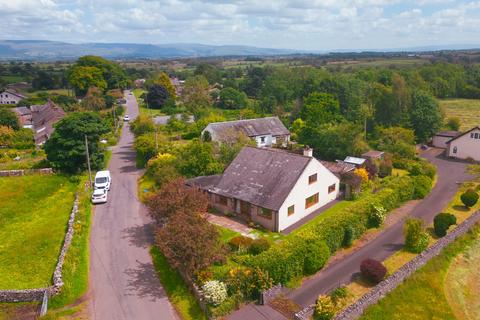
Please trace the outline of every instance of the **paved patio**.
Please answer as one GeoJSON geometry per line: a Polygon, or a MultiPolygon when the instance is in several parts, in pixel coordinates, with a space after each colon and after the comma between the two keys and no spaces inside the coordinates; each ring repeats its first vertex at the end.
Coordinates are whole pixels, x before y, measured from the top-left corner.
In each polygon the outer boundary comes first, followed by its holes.
{"type": "Polygon", "coordinates": [[[212,223],[229,229],[238,232],[244,236],[248,236],[249,233],[253,231],[254,230],[246,225],[246,224],[239,221],[233,219],[229,217],[208,213],[207,216],[207,220],[212,223]]]}

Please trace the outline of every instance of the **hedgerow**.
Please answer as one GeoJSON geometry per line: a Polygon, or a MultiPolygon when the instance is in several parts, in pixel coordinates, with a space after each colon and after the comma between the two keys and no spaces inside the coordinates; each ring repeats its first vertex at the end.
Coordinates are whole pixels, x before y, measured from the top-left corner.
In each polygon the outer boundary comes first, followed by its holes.
{"type": "Polygon", "coordinates": [[[280,243],[254,257],[249,259],[245,262],[252,267],[258,267],[268,272],[274,283],[286,283],[293,278],[314,273],[321,269],[327,260],[329,255],[337,251],[340,247],[351,244],[352,240],[360,237],[369,228],[369,218],[376,208],[382,207],[389,212],[409,200],[416,198],[418,188],[417,183],[421,183],[424,189],[423,179],[417,177],[425,177],[424,175],[416,176],[390,177],[385,179],[382,188],[377,192],[366,196],[352,203],[340,214],[319,221],[291,235],[280,243]],[[327,256],[324,262],[316,264],[315,267],[305,261],[318,254],[322,251],[318,259],[327,256]],[[325,248],[325,244],[329,250],[318,249],[325,248]]]}

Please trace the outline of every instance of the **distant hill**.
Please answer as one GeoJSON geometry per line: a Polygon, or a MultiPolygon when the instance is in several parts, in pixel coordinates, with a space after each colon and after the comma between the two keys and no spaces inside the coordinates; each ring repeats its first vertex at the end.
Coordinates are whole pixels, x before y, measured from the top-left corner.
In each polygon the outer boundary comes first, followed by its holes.
{"type": "Polygon", "coordinates": [[[37,60],[63,60],[74,59],[86,54],[97,55],[112,59],[143,58],[172,58],[226,56],[267,56],[293,54],[303,52],[300,50],[290,50],[261,48],[248,46],[237,46],[231,45],[217,46],[197,44],[164,44],[160,45],[148,44],[112,43],[88,43],[76,44],[52,41],[30,40],[0,40],[0,59],[37,60]]]}

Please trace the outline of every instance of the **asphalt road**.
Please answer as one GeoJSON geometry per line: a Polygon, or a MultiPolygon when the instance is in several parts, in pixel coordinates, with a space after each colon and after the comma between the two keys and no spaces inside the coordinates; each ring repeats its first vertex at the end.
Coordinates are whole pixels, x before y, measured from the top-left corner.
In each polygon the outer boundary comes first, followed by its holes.
{"type": "MultiPolygon", "coordinates": [[[[286,294],[287,297],[303,307],[315,302],[318,295],[327,293],[340,285],[350,283],[359,272],[359,268],[361,261],[367,258],[372,258],[382,261],[403,247],[403,219],[383,232],[371,242],[345,258],[335,263],[303,282],[302,286],[286,294]]],[[[421,217],[428,224],[432,223],[436,214],[442,211],[457,192],[459,184],[473,178],[465,172],[466,164],[446,159],[440,156],[438,149],[431,149],[422,155],[437,166],[438,177],[437,182],[430,194],[413,209],[409,216],[421,217]]],[[[227,319],[231,320],[258,319],[286,319],[270,307],[250,304],[231,314],[227,319]]]]}
{"type": "MultiPolygon", "coordinates": [[[[288,297],[300,305],[303,306],[314,303],[319,294],[326,293],[342,284],[350,283],[355,275],[359,272],[359,268],[361,261],[367,258],[371,258],[382,261],[403,247],[404,238],[403,233],[403,229],[404,219],[397,223],[382,233],[374,240],[344,259],[332,265],[305,281],[299,289],[291,292],[288,297]]],[[[427,197],[415,207],[409,216],[419,217],[423,219],[427,225],[433,222],[435,215],[442,211],[458,190],[458,183],[463,182],[472,177],[465,172],[466,166],[464,163],[449,160],[438,156],[438,150],[432,149],[422,155],[437,166],[438,178],[435,186],[427,197]]]]}
{"type": "MultiPolygon", "coordinates": [[[[108,196],[108,203],[96,206],[94,214],[90,240],[90,293],[91,297],[90,310],[92,319],[105,320],[117,320],[179,319],[168,299],[156,275],[149,252],[149,248],[152,242],[152,228],[151,221],[137,197],[137,180],[142,172],[135,167],[135,153],[132,147],[134,138],[127,124],[123,128],[120,141],[113,151],[109,167],[112,177],[112,186],[108,196]]],[[[127,113],[133,120],[138,114],[138,107],[135,97],[126,93],[127,113]]]]}

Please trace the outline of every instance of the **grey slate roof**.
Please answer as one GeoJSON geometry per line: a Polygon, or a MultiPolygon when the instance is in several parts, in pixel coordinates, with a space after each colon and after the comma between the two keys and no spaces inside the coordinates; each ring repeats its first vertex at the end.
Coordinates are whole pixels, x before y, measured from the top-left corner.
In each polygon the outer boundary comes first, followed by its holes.
{"type": "Polygon", "coordinates": [[[384,155],[384,152],[382,151],[371,150],[371,151],[366,152],[361,155],[364,158],[378,158],[384,155]]]}
{"type": "Polygon", "coordinates": [[[287,152],[279,150],[249,147],[244,147],[233,161],[219,178],[200,177],[195,185],[203,189],[220,195],[245,201],[258,206],[276,211],[279,210],[290,192],[308,164],[313,158],[287,152]]]}
{"type": "Polygon", "coordinates": [[[435,136],[448,137],[453,138],[457,137],[462,134],[461,132],[457,131],[442,131],[437,133],[436,132],[435,136]]]}
{"type": "Polygon", "coordinates": [[[320,161],[323,166],[324,166],[330,171],[338,177],[341,177],[342,174],[347,173],[356,169],[355,165],[346,162],[340,161],[333,162],[329,161],[320,161]]]}
{"type": "Polygon", "coordinates": [[[250,137],[265,135],[271,135],[275,136],[288,135],[290,134],[289,130],[285,127],[278,117],[265,117],[267,118],[250,119],[233,121],[210,123],[207,127],[212,135],[212,136],[216,135],[221,140],[223,135],[229,136],[232,130],[237,132],[241,132],[250,137]]]}

